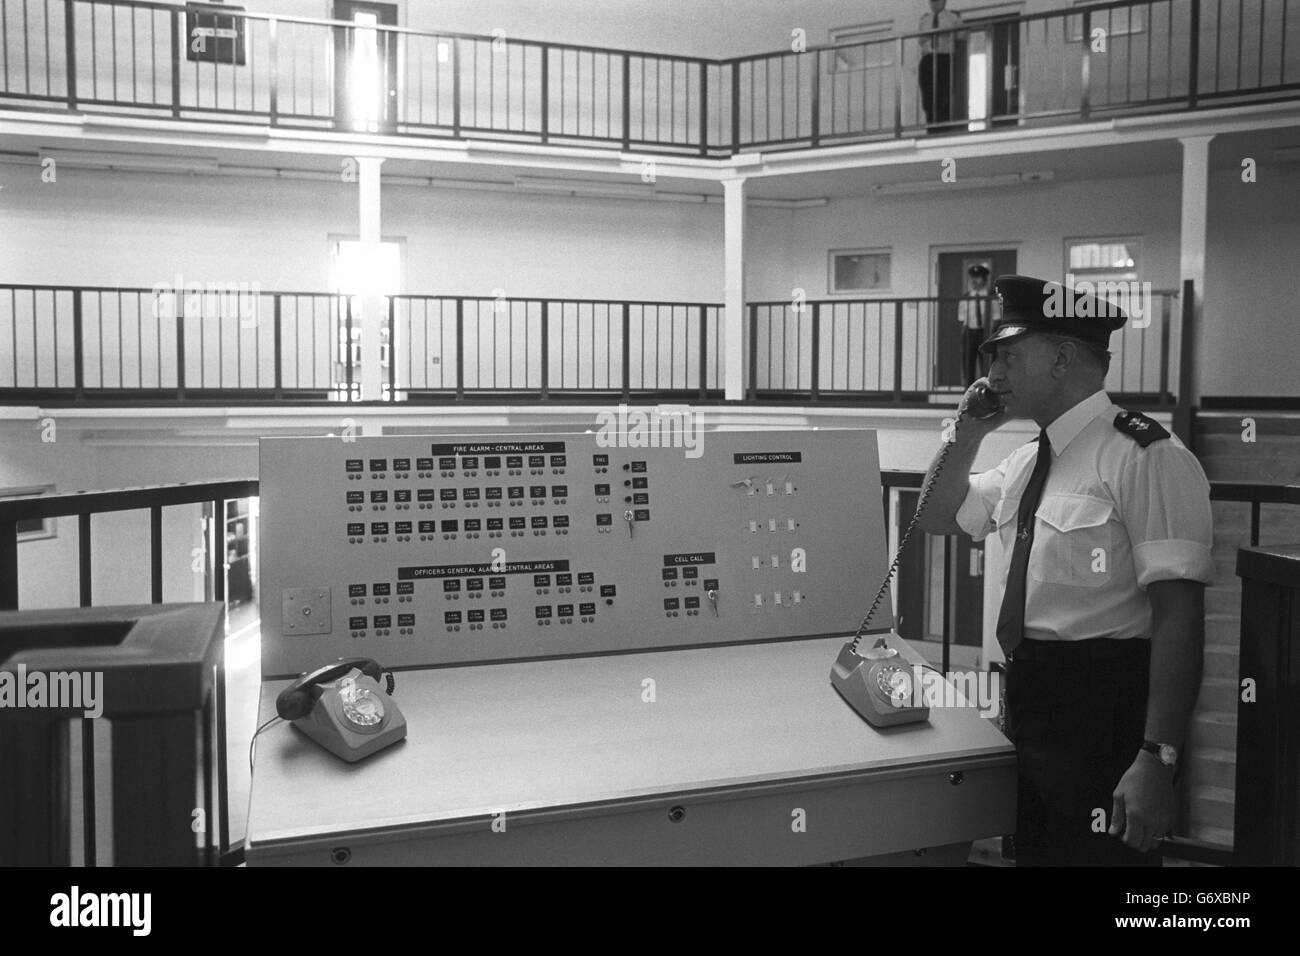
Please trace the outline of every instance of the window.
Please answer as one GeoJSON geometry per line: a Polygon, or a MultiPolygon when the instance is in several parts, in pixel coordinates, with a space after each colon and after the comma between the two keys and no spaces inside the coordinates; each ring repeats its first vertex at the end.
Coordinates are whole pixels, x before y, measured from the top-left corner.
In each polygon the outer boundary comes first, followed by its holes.
{"type": "Polygon", "coordinates": [[[1139,281],[1142,267],[1140,241],[1137,237],[1066,239],[1066,286],[1076,288],[1082,283],[1090,283],[1096,294],[1122,309],[1131,316],[1142,315],[1150,316],[1153,307],[1149,299],[1149,284],[1139,281]]]}
{"type": "Polygon", "coordinates": [[[332,269],[333,291],[350,295],[385,295],[399,293],[401,288],[401,243],[393,240],[382,241],[371,250],[367,250],[359,240],[350,238],[334,240],[332,255],[332,269]]]}
{"type": "Polygon", "coordinates": [[[827,72],[831,74],[847,73],[873,69],[880,69],[892,66],[895,45],[891,38],[892,21],[880,21],[863,25],[831,29],[829,36],[830,44],[838,49],[827,52],[827,72]]]}
{"type": "Polygon", "coordinates": [[[401,35],[385,28],[397,25],[397,4],[364,0],[334,0],[332,8],[333,19],[352,24],[349,28],[334,29],[335,122],[342,129],[361,132],[383,132],[391,130],[395,124],[398,86],[398,43],[401,35]]]}
{"type": "Polygon", "coordinates": [[[829,293],[836,294],[869,292],[876,293],[889,292],[891,285],[891,266],[892,254],[889,249],[861,249],[857,250],[831,250],[829,266],[829,293]]]}
{"type": "Polygon", "coordinates": [[[368,12],[356,12],[353,21],[357,26],[349,69],[349,87],[350,101],[353,106],[353,128],[359,131],[375,132],[379,130],[381,106],[381,78],[378,37],[374,28],[379,22],[376,14],[368,12]]]}
{"type": "MultiPolygon", "coordinates": [[[[17,526],[17,539],[20,542],[57,537],[57,518],[35,518],[18,521],[17,526]]],[[[6,500],[32,498],[54,493],[56,485],[48,484],[36,486],[0,488],[0,499],[6,500]]]]}
{"type": "Polygon", "coordinates": [[[245,18],[231,15],[235,12],[243,12],[245,7],[188,3],[186,7],[186,60],[191,61],[243,66],[246,62],[245,39],[245,18]]]}
{"type": "MultiPolygon", "coordinates": [[[[352,297],[351,342],[341,315],[335,333],[338,347],[333,368],[334,384],[342,389],[347,380],[349,363],[353,370],[353,392],[357,393],[360,386],[356,373],[361,363],[361,351],[363,296],[392,295],[401,293],[401,263],[403,242],[399,240],[384,240],[369,248],[358,239],[331,237],[331,288],[335,293],[352,297]]],[[[384,320],[380,330],[380,364],[382,369],[389,369],[389,324],[384,320]]]]}
{"type": "Polygon", "coordinates": [[[1067,239],[1065,245],[1065,272],[1076,280],[1086,279],[1093,282],[1101,279],[1110,280],[1137,280],[1141,270],[1140,240],[1136,237],[1113,237],[1109,238],[1093,238],[1067,239]]]}

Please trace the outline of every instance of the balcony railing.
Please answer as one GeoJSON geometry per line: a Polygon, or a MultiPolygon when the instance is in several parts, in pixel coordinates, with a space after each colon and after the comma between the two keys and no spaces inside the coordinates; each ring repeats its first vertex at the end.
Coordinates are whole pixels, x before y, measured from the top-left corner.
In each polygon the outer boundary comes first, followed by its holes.
{"type": "MultiPolygon", "coordinates": [[[[212,401],[247,404],[283,400],[302,404],[359,401],[362,373],[360,306],[352,297],[336,294],[190,286],[187,290],[20,285],[0,285],[0,402],[79,406],[99,403],[172,404],[212,401]]],[[[385,298],[379,354],[383,401],[430,403],[517,400],[572,402],[645,399],[711,402],[723,398],[724,308],[721,304],[619,300],[398,295],[385,298]]],[[[957,298],[917,297],[748,304],[748,401],[857,402],[890,405],[925,403],[931,394],[962,389],[957,298]]],[[[1112,337],[1108,391],[1125,402],[1172,406],[1178,379],[1171,380],[1170,336],[1178,292],[1152,292],[1146,313],[1112,337]]]]}
{"type": "Polygon", "coordinates": [[[913,33],[720,60],[296,17],[132,0],[0,0],[0,105],[232,121],[398,135],[568,143],[722,157],[748,149],[801,148],[943,131],[980,130],[1036,121],[1062,122],[1135,111],[1171,111],[1297,95],[1300,90],[1300,11],[1289,11],[1289,0],[1159,0],[1092,4],[1067,10],[971,22],[956,32],[913,33]],[[950,108],[927,118],[920,88],[924,80],[950,108]],[[929,44],[952,53],[944,64],[925,54],[929,44]]]}

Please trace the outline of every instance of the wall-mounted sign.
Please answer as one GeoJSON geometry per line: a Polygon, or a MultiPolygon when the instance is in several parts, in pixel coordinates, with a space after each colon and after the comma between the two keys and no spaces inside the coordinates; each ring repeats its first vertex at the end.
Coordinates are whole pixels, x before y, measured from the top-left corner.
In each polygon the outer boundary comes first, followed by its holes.
{"type": "Polygon", "coordinates": [[[186,56],[189,61],[218,63],[245,66],[245,18],[239,15],[245,10],[242,6],[228,6],[221,4],[191,3],[186,5],[186,56]]]}

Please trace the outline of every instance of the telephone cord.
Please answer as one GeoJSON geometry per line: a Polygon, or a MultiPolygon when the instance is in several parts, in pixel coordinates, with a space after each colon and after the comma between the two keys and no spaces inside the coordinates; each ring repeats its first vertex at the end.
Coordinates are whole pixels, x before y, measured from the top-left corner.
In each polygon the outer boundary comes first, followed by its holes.
{"type": "Polygon", "coordinates": [[[851,646],[854,653],[857,653],[859,645],[894,577],[905,548],[924,509],[930,493],[943,467],[950,447],[955,442],[957,423],[954,422],[953,442],[945,441],[936,460],[932,475],[921,491],[914,513],[905,531],[886,575],[866,616],[856,630],[851,646]]]}

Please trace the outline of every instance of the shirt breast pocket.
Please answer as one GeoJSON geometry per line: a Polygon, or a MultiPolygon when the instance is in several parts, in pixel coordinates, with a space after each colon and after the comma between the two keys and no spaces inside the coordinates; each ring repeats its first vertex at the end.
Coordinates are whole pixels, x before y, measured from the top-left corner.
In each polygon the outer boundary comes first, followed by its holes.
{"type": "Polygon", "coordinates": [[[1113,530],[1110,519],[1114,510],[1113,502],[1088,495],[1067,494],[1045,495],[1036,512],[1038,520],[1029,565],[1029,577],[1046,583],[1096,588],[1109,582],[1113,548],[1113,530]]]}

